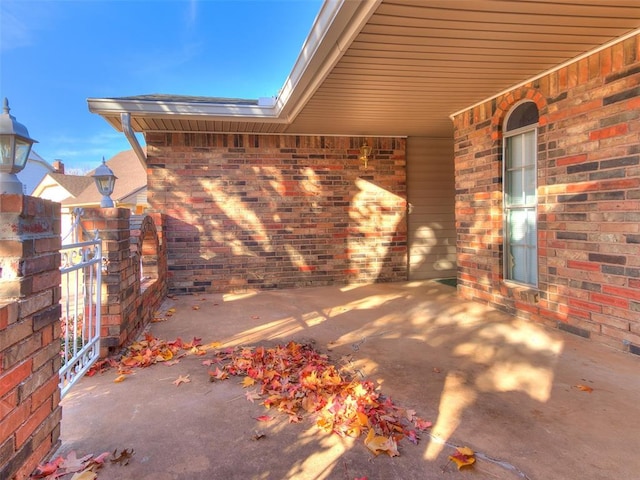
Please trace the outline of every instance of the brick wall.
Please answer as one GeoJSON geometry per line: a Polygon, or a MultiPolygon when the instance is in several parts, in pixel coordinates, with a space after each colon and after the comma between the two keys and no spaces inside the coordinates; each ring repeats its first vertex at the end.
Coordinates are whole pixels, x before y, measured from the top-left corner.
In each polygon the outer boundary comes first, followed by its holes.
{"type": "Polygon", "coordinates": [[[107,261],[102,276],[101,339],[101,356],[106,356],[117,352],[129,341],[139,334],[143,327],[149,323],[166,295],[166,254],[165,247],[158,232],[162,225],[156,225],[155,221],[163,222],[163,216],[159,214],[141,219],[134,227],[133,238],[130,220],[130,210],[123,208],[95,208],[83,210],[82,223],[85,231],[90,232],[98,231],[102,240],[103,256],[107,261]],[[144,266],[140,256],[145,255],[148,269],[152,258],[155,259],[155,278],[150,278],[143,282],[141,278],[141,270],[144,266]]]}
{"type": "Polygon", "coordinates": [[[58,371],[60,367],[60,253],[60,205],[46,200],[20,195],[0,195],[0,479],[27,478],[36,465],[57,447],[60,431],[59,427],[61,416],[58,371]]]}
{"type": "Polygon", "coordinates": [[[277,288],[338,283],[386,281],[406,279],[407,271],[405,169],[405,140],[400,138],[366,138],[375,151],[366,170],[359,160],[359,148],[365,138],[206,134],[152,133],[146,136],[149,168],[149,202],[153,210],[166,214],[166,240],[168,256],[169,289],[179,292],[222,291],[247,288],[277,288]]]}
{"type": "Polygon", "coordinates": [[[454,119],[456,171],[456,215],[458,235],[459,292],[465,297],[483,301],[523,317],[531,318],[640,354],[640,38],[635,36],[462,113],[454,119]],[[525,98],[536,102],[540,113],[538,151],[539,286],[536,290],[519,287],[503,282],[502,245],[502,122],[513,105],[525,98]]]}

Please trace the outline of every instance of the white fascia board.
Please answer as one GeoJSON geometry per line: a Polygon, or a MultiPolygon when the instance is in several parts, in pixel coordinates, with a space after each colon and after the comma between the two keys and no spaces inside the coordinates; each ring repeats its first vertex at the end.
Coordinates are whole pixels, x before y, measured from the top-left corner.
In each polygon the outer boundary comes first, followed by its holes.
{"type": "Polygon", "coordinates": [[[289,76],[284,83],[276,102],[279,115],[287,119],[287,123],[291,123],[323,82],[360,32],[369,19],[377,9],[382,0],[326,0],[323,4],[319,13],[289,76]]]}
{"type": "Polygon", "coordinates": [[[178,115],[189,118],[196,118],[201,117],[227,119],[231,117],[238,118],[254,118],[263,120],[278,120],[275,107],[271,106],[246,105],[238,104],[209,104],[197,102],[154,100],[148,100],[96,98],[87,99],[90,113],[110,115],[124,113],[129,113],[135,116],[165,116],[178,115]]]}

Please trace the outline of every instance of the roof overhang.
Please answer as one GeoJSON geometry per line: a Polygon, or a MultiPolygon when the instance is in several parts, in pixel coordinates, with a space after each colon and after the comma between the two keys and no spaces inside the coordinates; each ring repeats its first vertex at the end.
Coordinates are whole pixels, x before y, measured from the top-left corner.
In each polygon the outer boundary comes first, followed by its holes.
{"type": "Polygon", "coordinates": [[[588,0],[578,5],[574,0],[369,0],[327,0],[323,5],[298,58],[277,99],[272,102],[204,97],[186,97],[166,95],[146,95],[133,97],[88,99],[89,110],[102,116],[117,130],[122,130],[121,113],[129,113],[131,126],[137,132],[215,132],[269,134],[388,135],[448,137],[452,132],[450,115],[575,60],[606,45],[640,33],[640,5],[637,0],[588,0]]]}

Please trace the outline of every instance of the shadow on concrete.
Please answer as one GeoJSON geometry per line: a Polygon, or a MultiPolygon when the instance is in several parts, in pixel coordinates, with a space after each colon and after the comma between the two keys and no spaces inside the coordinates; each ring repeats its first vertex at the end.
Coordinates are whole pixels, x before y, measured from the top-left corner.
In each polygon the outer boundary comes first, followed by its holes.
{"type": "Polygon", "coordinates": [[[129,466],[108,465],[100,474],[99,479],[341,479],[453,479],[464,478],[541,480],[583,477],[592,479],[635,478],[640,462],[627,451],[637,440],[637,430],[628,420],[639,416],[640,380],[638,376],[638,359],[571,335],[515,319],[480,304],[459,300],[453,288],[431,281],[303,289],[179,296],[165,301],[165,308],[175,307],[176,313],[164,322],[151,324],[151,334],[166,339],[200,337],[204,343],[220,342],[225,346],[286,343],[290,340],[312,342],[317,350],[329,353],[333,362],[379,384],[381,391],[397,405],[415,410],[419,416],[435,423],[430,435],[423,435],[418,446],[402,439],[399,457],[372,457],[360,439],[342,438],[319,431],[310,417],[299,424],[288,424],[288,418],[246,400],[238,378],[210,384],[203,357],[190,356],[169,367],[161,364],[138,370],[123,383],[114,383],[115,371],[82,380],[63,402],[62,454],[75,449],[79,455],[132,447],[137,453],[129,466]],[[459,472],[447,461],[455,446],[468,446],[478,452],[478,461],[471,470],[459,472]],[[175,387],[172,381],[188,373],[192,382],[175,387]],[[270,423],[255,420],[266,413],[276,416],[270,423]],[[590,394],[575,387],[584,384],[595,389],[590,394]]]}

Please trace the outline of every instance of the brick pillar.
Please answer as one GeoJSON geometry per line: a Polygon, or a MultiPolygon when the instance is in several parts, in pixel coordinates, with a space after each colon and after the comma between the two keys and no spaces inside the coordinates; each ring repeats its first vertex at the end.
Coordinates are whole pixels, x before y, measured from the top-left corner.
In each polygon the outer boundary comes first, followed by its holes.
{"type": "Polygon", "coordinates": [[[90,233],[97,230],[102,240],[103,256],[106,260],[106,273],[103,269],[102,286],[101,327],[101,356],[106,356],[116,352],[131,338],[138,332],[142,324],[133,313],[135,306],[135,301],[140,292],[140,265],[130,253],[130,210],[123,208],[96,208],[85,209],[82,219],[83,228],[90,233]]]}
{"type": "Polygon", "coordinates": [[[0,479],[25,479],[43,459],[58,446],[61,414],[58,372],[60,365],[60,252],[60,204],[24,195],[4,194],[0,196],[0,479]]]}

